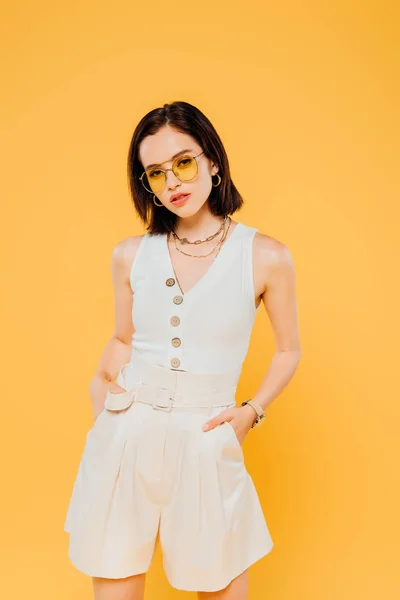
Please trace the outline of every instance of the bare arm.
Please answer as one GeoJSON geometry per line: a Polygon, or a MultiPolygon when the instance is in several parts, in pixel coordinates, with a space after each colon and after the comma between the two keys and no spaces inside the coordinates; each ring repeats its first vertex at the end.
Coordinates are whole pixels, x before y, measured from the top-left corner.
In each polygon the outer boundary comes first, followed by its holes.
{"type": "MultiPolygon", "coordinates": [[[[295,270],[290,252],[286,246],[277,240],[261,233],[257,232],[254,241],[254,256],[253,260],[254,272],[255,305],[258,306],[260,298],[266,309],[271,322],[276,343],[276,351],[265,375],[253,398],[264,410],[276,398],[285,387],[293,376],[301,357],[301,350],[298,326],[298,313],[296,297],[295,270]]],[[[242,443],[256,417],[254,409],[249,405],[227,409],[203,424],[204,431],[212,429],[224,421],[229,420],[235,430],[239,442],[242,443]]]]}
{"type": "Polygon", "coordinates": [[[298,320],[298,310],[296,296],[296,279],[294,265],[290,251],[284,244],[268,236],[257,234],[257,240],[255,240],[255,286],[263,291],[260,295],[271,322],[276,344],[276,351],[261,384],[253,398],[265,409],[282,392],[293,376],[301,357],[301,349],[298,320]]]}
{"type": "Polygon", "coordinates": [[[113,249],[111,263],[112,280],[114,291],[114,333],[107,343],[102,354],[97,368],[89,386],[89,392],[92,399],[94,418],[103,410],[108,389],[119,393],[124,390],[114,381],[122,364],[129,361],[131,350],[132,336],[134,332],[134,327],[132,321],[132,306],[133,298],[129,278],[131,266],[142,236],[132,236],[118,243],[113,249]]]}

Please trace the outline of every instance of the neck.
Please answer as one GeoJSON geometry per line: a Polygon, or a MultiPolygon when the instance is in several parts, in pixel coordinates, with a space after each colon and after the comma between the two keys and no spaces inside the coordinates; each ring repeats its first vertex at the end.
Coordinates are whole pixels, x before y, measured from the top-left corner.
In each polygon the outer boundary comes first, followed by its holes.
{"type": "Polygon", "coordinates": [[[213,215],[209,212],[199,212],[189,217],[181,218],[177,219],[174,229],[175,233],[180,237],[186,237],[190,240],[205,238],[215,233],[221,225],[225,217],[220,217],[213,215]]]}

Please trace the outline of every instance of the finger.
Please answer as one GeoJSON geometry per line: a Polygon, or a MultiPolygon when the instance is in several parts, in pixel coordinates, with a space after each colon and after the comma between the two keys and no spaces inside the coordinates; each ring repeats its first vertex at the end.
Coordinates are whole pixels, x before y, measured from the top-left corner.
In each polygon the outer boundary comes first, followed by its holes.
{"type": "Polygon", "coordinates": [[[212,429],[221,424],[226,420],[227,420],[227,416],[225,413],[224,415],[220,414],[205,423],[202,428],[204,432],[212,429]]]}

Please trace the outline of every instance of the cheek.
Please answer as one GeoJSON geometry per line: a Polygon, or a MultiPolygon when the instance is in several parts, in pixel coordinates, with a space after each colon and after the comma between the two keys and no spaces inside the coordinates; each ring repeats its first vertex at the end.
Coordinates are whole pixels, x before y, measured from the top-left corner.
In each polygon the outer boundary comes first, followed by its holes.
{"type": "Polygon", "coordinates": [[[212,186],[212,181],[208,171],[203,169],[203,170],[199,172],[196,178],[192,182],[201,193],[207,193],[207,196],[212,186]]]}

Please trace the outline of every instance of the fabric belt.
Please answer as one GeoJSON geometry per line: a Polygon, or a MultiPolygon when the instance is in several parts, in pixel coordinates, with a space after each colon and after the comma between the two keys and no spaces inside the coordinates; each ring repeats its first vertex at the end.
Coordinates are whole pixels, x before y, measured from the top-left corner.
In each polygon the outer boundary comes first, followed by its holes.
{"type": "Polygon", "coordinates": [[[129,407],[134,402],[141,402],[151,405],[153,409],[170,412],[173,407],[190,409],[197,408],[206,408],[211,410],[214,407],[235,406],[236,402],[232,397],[232,393],[227,394],[211,392],[206,396],[202,398],[191,398],[176,394],[167,389],[148,384],[140,384],[120,393],[108,391],[106,399],[105,406],[108,410],[122,410],[129,407]]]}
{"type": "Polygon", "coordinates": [[[105,408],[116,411],[126,409],[134,402],[141,402],[151,405],[153,409],[170,412],[174,407],[178,408],[197,409],[204,408],[210,411],[215,407],[232,407],[236,406],[235,396],[237,377],[236,373],[206,374],[183,371],[178,372],[167,368],[149,364],[136,354],[132,360],[122,365],[116,380],[119,385],[124,388],[125,392],[107,392],[105,408]]]}

